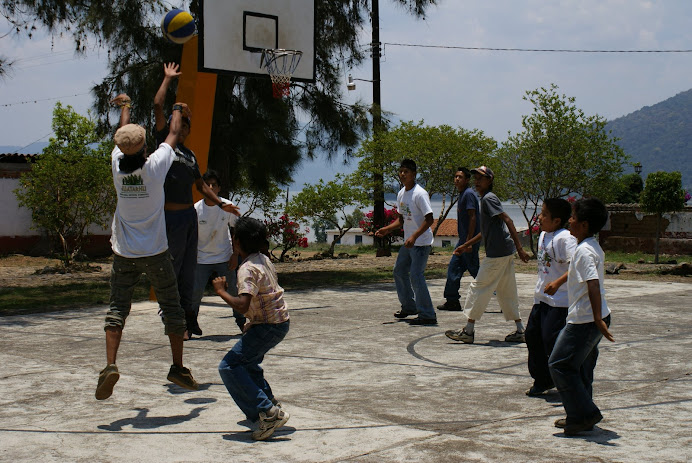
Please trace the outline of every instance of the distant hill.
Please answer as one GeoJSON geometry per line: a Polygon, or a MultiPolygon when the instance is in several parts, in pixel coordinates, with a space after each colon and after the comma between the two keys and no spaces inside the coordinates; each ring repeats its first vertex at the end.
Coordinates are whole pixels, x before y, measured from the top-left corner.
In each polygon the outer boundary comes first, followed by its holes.
{"type": "MultiPolygon", "coordinates": [[[[643,168],[642,176],[645,180],[648,173],[658,171],[681,171],[683,185],[688,191],[692,189],[692,90],[688,90],[666,100],[651,106],[646,106],[630,114],[610,121],[605,130],[612,130],[612,135],[621,139],[618,143],[631,158],[633,162],[640,162],[643,168]]],[[[633,172],[632,168],[626,168],[625,173],[633,172]]]]}

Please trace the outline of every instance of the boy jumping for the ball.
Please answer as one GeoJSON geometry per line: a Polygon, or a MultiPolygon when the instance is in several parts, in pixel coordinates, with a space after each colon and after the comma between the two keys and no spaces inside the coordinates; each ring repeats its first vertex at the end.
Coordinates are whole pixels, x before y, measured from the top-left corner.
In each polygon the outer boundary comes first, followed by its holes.
{"type": "Polygon", "coordinates": [[[268,257],[261,252],[267,245],[267,233],[265,225],[256,219],[244,217],[236,222],[232,244],[242,260],[237,276],[237,297],[226,292],[227,284],[225,277],[214,278],[213,285],[216,292],[227,304],[247,318],[243,336],[219,363],[219,373],[229,393],[248,419],[257,425],[252,434],[254,440],[265,440],[288,421],[289,413],[283,410],[273,394],[260,365],[266,353],[284,339],[289,330],[289,313],[283,297],[284,290],[279,286],[276,270],[268,257]]]}

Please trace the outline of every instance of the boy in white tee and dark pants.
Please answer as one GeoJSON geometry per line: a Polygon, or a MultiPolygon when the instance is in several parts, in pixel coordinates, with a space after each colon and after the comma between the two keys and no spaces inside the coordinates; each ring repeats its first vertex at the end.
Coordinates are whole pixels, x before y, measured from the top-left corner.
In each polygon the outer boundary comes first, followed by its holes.
{"type": "Polygon", "coordinates": [[[433,213],[428,193],[415,182],[417,167],[413,160],[403,159],[399,171],[399,179],[404,186],[398,193],[397,200],[398,220],[376,231],[376,237],[383,237],[397,229],[403,227],[405,241],[404,246],[400,248],[393,272],[398,296],[402,309],[393,315],[397,318],[402,319],[412,315],[419,315],[408,323],[412,325],[436,325],[437,321],[435,311],[424,276],[424,272],[431,249],[434,238],[430,227],[433,222],[433,213]]]}
{"type": "Polygon", "coordinates": [[[534,304],[526,326],[525,339],[528,350],[528,370],[535,383],[526,392],[527,396],[536,397],[554,387],[548,365],[548,360],[560,331],[565,327],[568,304],[568,298],[566,282],[569,264],[577,244],[576,238],[565,229],[571,214],[571,206],[568,201],[558,198],[549,198],[544,201],[538,219],[541,228],[537,251],[538,277],[534,293],[534,304]]]}
{"type": "Polygon", "coordinates": [[[592,398],[593,373],[599,353],[598,346],[602,336],[614,343],[614,339],[608,329],[611,320],[610,311],[605,300],[604,279],[604,253],[594,235],[606,224],[608,214],[606,208],[597,198],[580,199],[575,203],[570,221],[570,233],[579,241],[569,266],[567,282],[569,305],[565,329],[561,331],[549,359],[549,366],[552,379],[560,394],[567,416],[554,422],[556,427],[563,428],[566,435],[571,435],[590,430],[603,418],[592,398]]]}
{"type": "MultiPolygon", "coordinates": [[[[231,295],[236,296],[236,270],[238,262],[237,254],[233,253],[231,230],[236,222],[238,216],[222,209],[215,203],[206,197],[194,204],[197,215],[198,225],[198,239],[197,264],[192,302],[192,308],[196,322],[190,334],[202,335],[202,331],[197,321],[202,297],[209,278],[213,275],[217,277],[225,277],[229,285],[229,291],[231,295]]],[[[221,188],[218,174],[212,170],[208,170],[202,177],[204,181],[219,198],[223,203],[230,204],[234,203],[219,196],[221,188]]],[[[234,310],[234,316],[238,327],[242,330],[245,323],[245,317],[241,314],[234,310]]]]}

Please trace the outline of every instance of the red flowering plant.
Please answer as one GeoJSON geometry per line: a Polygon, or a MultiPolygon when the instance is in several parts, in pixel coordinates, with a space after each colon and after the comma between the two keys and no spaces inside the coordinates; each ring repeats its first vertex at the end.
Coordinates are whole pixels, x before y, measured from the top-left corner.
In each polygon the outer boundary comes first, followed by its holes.
{"type": "Polygon", "coordinates": [[[534,215],[533,215],[530,222],[530,230],[528,229],[523,232],[527,236],[531,234],[534,235],[538,235],[540,232],[540,225],[538,220],[538,216],[534,215]]]}
{"type": "MultiPolygon", "coordinates": [[[[373,223],[373,218],[374,212],[370,210],[359,223],[359,227],[366,233],[373,236],[377,229],[373,223]]],[[[399,215],[395,206],[391,209],[384,208],[385,217],[384,218],[384,226],[388,225],[397,220],[398,220],[399,215]]],[[[403,229],[400,228],[387,235],[384,239],[387,246],[391,245],[393,240],[399,237],[403,237],[403,229]]]]}
{"type": "Polygon", "coordinates": [[[305,235],[311,231],[307,227],[301,232],[299,224],[284,214],[277,220],[265,219],[269,237],[274,245],[270,252],[273,258],[281,262],[285,262],[287,253],[292,249],[297,248],[308,248],[308,241],[305,235]],[[277,259],[273,252],[277,249],[281,249],[280,257],[277,259]]]}

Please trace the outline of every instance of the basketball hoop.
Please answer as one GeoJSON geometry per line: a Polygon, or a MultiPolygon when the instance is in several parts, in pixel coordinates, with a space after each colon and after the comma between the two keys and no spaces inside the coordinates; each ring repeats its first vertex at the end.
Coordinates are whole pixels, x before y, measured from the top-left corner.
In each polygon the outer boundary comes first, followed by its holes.
{"type": "Polygon", "coordinates": [[[298,50],[276,49],[262,49],[261,65],[265,66],[272,82],[273,97],[279,99],[290,95],[290,83],[291,77],[300,62],[303,52],[298,50]]]}

